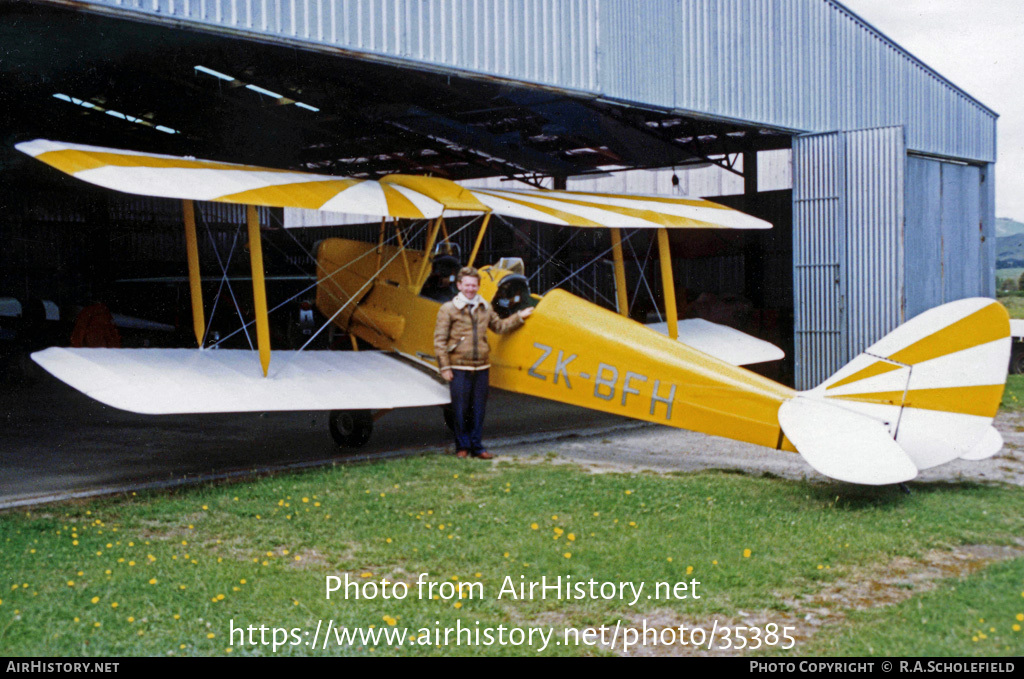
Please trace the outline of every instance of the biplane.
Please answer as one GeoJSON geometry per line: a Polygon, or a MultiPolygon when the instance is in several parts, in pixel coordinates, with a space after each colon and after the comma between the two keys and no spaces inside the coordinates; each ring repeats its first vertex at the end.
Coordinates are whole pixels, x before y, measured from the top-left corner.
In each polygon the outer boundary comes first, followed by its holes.
{"type": "Polygon", "coordinates": [[[437,177],[389,175],[376,180],[338,177],[40,140],[17,144],[18,150],[83,181],[123,192],[182,200],[197,349],[47,349],[32,355],[37,363],[67,384],[112,407],[148,414],[330,409],[332,432],[340,444],[359,445],[369,438],[374,411],[448,403],[448,390],[438,379],[431,334],[440,303],[453,295],[451,276],[461,264],[481,266],[480,293],[502,314],[535,307],[524,328],[492,338],[491,384],[497,388],[801,454],[816,471],[840,481],[876,485],[906,482],[923,470],[957,459],[980,460],[999,452],[1003,441],[992,424],[1004,390],[1011,342],[1007,311],[992,299],[974,298],[950,302],[915,317],[869,347],[817,388],[800,392],[744,369],[741,365],[782,355],[773,346],[722,326],[678,322],[667,231],[692,228],[769,229],[771,224],[703,199],[548,190],[468,188],[437,177]],[[294,207],[381,217],[377,243],[334,238],[323,241],[317,251],[316,305],[332,325],[376,348],[369,351],[275,351],[272,364],[257,206],[294,207]],[[611,229],[617,310],[606,309],[557,288],[533,295],[519,259],[509,258],[483,265],[475,260],[492,215],[566,226],[611,229]],[[193,200],[246,204],[258,351],[203,349],[205,328],[193,200]],[[656,229],[666,322],[656,329],[628,318],[621,229],[656,229]],[[474,213],[482,219],[474,246],[464,262],[450,255],[445,216],[474,213]],[[424,250],[409,248],[410,236],[386,220],[421,219],[426,230],[424,250]]]}

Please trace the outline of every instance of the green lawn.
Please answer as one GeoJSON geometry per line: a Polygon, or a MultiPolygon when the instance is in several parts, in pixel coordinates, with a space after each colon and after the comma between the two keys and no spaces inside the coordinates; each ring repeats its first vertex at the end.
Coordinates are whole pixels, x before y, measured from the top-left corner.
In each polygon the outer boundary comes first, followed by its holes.
{"type": "MultiPolygon", "coordinates": [[[[230,626],[264,625],[297,631],[288,641],[309,639],[318,623],[428,633],[442,626],[537,626],[556,629],[605,625],[708,625],[793,625],[798,643],[789,653],[1008,655],[1024,654],[1024,634],[1011,628],[1024,610],[1024,559],[1017,558],[939,582],[908,586],[904,603],[857,613],[840,596],[829,605],[835,618],[821,630],[810,627],[800,602],[841,587],[846,580],[879,578],[901,559],[918,560],[965,545],[1010,545],[1024,533],[1024,493],[1018,488],[957,484],[915,484],[910,496],[895,489],[798,482],[723,473],[679,474],[590,474],[570,465],[504,462],[493,466],[440,455],[348,466],[241,483],[60,505],[0,516],[0,642],[8,655],[273,655],[272,646],[231,645],[230,626]],[[581,581],[644,583],[647,594],[659,583],[699,581],[700,599],[656,600],[585,599],[573,601],[497,599],[503,578],[528,582],[562,575],[581,581]],[[364,583],[403,582],[412,588],[404,600],[325,597],[325,577],[333,575],[364,583]],[[434,584],[479,583],[483,596],[419,598],[416,583],[420,573],[434,584]]],[[[537,646],[439,646],[329,643],[327,649],[283,644],[275,654],[364,655],[534,654],[537,646]]],[[[593,646],[547,646],[545,655],[607,653],[593,646]]]]}
{"type": "Polygon", "coordinates": [[[1024,318],[1024,295],[1020,294],[1000,296],[996,299],[1004,305],[1007,309],[1011,318],[1024,318]]]}

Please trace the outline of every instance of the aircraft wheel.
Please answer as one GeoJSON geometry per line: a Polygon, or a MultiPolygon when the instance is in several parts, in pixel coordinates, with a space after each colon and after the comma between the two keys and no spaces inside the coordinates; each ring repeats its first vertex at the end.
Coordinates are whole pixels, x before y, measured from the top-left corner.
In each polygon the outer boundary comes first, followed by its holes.
{"type": "Polygon", "coordinates": [[[446,405],[442,405],[441,407],[445,424],[450,431],[454,433],[454,413],[452,408],[450,404],[446,405]]]}
{"type": "Polygon", "coordinates": [[[329,425],[331,436],[338,447],[355,448],[361,447],[369,441],[373,427],[373,419],[370,410],[337,410],[331,412],[329,419],[329,425]]]}
{"type": "Polygon", "coordinates": [[[1024,374],[1024,343],[1017,342],[1015,341],[1012,348],[1009,370],[1010,374],[1024,374]]]}

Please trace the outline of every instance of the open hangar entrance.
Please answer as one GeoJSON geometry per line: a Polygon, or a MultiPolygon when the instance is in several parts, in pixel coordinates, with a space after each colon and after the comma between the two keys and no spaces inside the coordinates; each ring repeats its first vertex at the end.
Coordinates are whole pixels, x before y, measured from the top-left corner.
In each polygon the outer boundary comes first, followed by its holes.
{"type": "MultiPolygon", "coordinates": [[[[760,309],[779,308],[795,386],[809,389],[874,339],[928,306],[964,297],[993,294],[995,114],[834,0],[785,0],[774,3],[706,3],[689,0],[570,0],[386,3],[371,2],[263,3],[244,0],[166,1],[5,2],[0,30],[12,57],[0,63],[1,82],[17,101],[3,111],[4,237],[17,245],[3,253],[4,285],[22,295],[60,299],[61,305],[91,295],[92,269],[131,268],[132,258],[90,229],[115,213],[78,198],[87,194],[9,150],[16,141],[40,137],[353,176],[378,177],[389,172],[424,173],[458,180],[488,178],[565,185],[626,169],[663,168],[680,178],[680,190],[722,200],[774,223],[771,235],[746,235],[741,243],[672,244],[676,278],[690,290],[739,290],[760,309]],[[730,165],[733,170],[792,148],[792,194],[788,186],[724,191],[687,187],[696,165],[730,165]],[[60,244],[41,234],[56,228],[60,244]],[[80,225],[69,239],[65,223],[80,225]]],[[[106,197],[127,225],[158,223],[177,207],[118,197],[106,197]]],[[[143,228],[130,232],[169,263],[182,261],[180,237],[167,225],[167,248],[143,228]]],[[[551,253],[569,238],[523,224],[533,244],[552,238],[551,253]]],[[[562,252],[601,252],[603,244],[580,237],[562,252]]],[[[287,216],[270,211],[266,221],[283,224],[287,216]]]]}
{"type": "MultiPolygon", "coordinates": [[[[2,254],[3,294],[25,300],[53,300],[62,308],[66,338],[78,306],[101,300],[117,312],[176,327],[175,333],[122,332],[125,345],[186,345],[189,341],[181,205],[176,201],[112,194],[63,177],[13,151],[14,142],[44,138],[350,176],[379,177],[390,173],[427,174],[463,181],[490,177],[503,184],[614,190],[623,192],[715,195],[741,192],[722,201],[774,223],[770,233],[732,234],[698,231],[671,235],[678,298],[685,313],[704,314],[762,335],[790,350],[786,329],[792,305],[788,275],[788,191],[757,193],[757,153],[788,150],[790,135],[760,126],[722,122],[606,101],[557,90],[340,55],[332,56],[260,41],[30,3],[4,5],[6,40],[23,46],[0,74],[19,95],[19,105],[5,110],[3,239],[16,244],[2,254]]],[[[479,262],[522,256],[538,292],[557,285],[605,306],[614,306],[609,234],[512,220],[488,231],[479,262]]],[[[282,210],[262,209],[271,292],[287,297],[307,287],[315,271],[303,255],[327,235],[376,238],[378,225],[283,230],[292,220],[282,210]]],[[[210,230],[199,242],[211,299],[222,264],[233,278],[244,279],[246,261],[220,262],[236,240],[245,212],[232,206],[201,204],[199,222],[210,230]]],[[[626,234],[633,259],[627,274],[636,319],[654,319],[663,307],[656,250],[648,233],[626,234]]],[[[459,233],[463,255],[471,249],[476,224],[459,233]]],[[[288,342],[290,317],[276,325],[275,342],[288,342]]],[[[249,292],[243,280],[235,300],[245,316],[249,292]]],[[[230,321],[232,309],[218,311],[230,321]]]]}

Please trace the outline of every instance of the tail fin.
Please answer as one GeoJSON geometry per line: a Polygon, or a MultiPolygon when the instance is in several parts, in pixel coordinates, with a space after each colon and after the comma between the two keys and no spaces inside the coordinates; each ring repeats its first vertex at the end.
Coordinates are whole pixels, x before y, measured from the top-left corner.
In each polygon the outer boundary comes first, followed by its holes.
{"type": "Polygon", "coordinates": [[[1008,314],[1000,304],[991,299],[974,298],[948,303],[919,315],[876,342],[821,385],[782,405],[778,414],[783,431],[812,466],[833,478],[874,485],[909,480],[919,471],[959,458],[980,459],[997,453],[1002,441],[991,425],[1004,391],[1011,344],[1008,314]],[[879,445],[879,425],[894,445],[879,445]]]}

